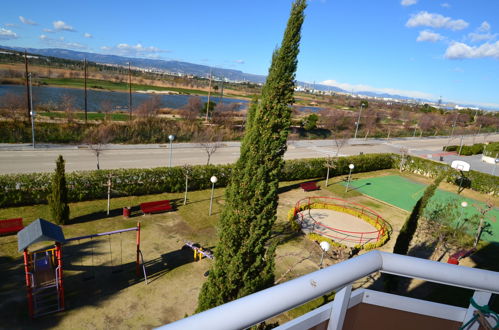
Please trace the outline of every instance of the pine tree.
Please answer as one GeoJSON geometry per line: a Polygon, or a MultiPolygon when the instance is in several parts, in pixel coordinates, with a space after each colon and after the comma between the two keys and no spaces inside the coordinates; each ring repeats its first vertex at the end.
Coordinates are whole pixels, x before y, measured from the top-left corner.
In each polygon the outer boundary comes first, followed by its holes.
{"type": "Polygon", "coordinates": [[[279,175],[283,166],[283,155],[286,150],[286,145],[291,119],[291,105],[294,101],[293,96],[301,30],[304,18],[305,0],[296,0],[293,4],[281,47],[275,50],[272,57],[272,62],[266,82],[262,89],[260,102],[253,101],[248,111],[248,120],[245,136],[242,142],[240,157],[235,166],[226,190],[226,204],[221,216],[219,228],[220,237],[215,254],[215,262],[212,268],[207,282],[203,285],[199,298],[198,311],[202,311],[274,285],[274,245],[268,245],[272,226],[275,222],[278,199],[278,191],[279,175]]]}
{"type": "Polygon", "coordinates": [[[70,211],[67,202],[67,189],[65,175],[65,162],[61,154],[59,156],[56,162],[56,169],[52,181],[52,189],[51,193],[48,197],[48,200],[52,218],[57,224],[64,224],[68,223],[70,211]]]}

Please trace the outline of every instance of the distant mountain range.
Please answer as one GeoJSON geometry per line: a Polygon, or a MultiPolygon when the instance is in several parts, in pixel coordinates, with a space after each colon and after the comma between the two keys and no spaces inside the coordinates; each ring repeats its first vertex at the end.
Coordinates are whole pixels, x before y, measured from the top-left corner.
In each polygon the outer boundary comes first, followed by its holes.
{"type": "MultiPolygon", "coordinates": [[[[66,49],[50,48],[46,49],[26,48],[27,53],[60,58],[71,60],[82,60],[86,58],[87,60],[101,64],[119,65],[126,66],[130,62],[135,67],[145,69],[190,75],[194,75],[200,77],[208,77],[210,70],[213,75],[219,78],[226,78],[232,81],[246,81],[256,83],[264,83],[267,76],[246,73],[239,70],[219,68],[179,61],[141,58],[135,58],[86,52],[76,51],[66,49]]],[[[337,87],[319,84],[310,84],[298,81],[297,84],[301,86],[305,86],[310,89],[315,88],[316,90],[340,92],[343,93],[352,93],[337,87]]],[[[364,91],[359,91],[354,94],[375,97],[382,97],[403,100],[416,100],[405,96],[364,91]]],[[[24,52],[25,48],[2,46],[0,44],[0,49],[19,51],[24,52]]],[[[430,100],[422,100],[418,99],[418,101],[429,102],[435,102],[430,100]]]]}

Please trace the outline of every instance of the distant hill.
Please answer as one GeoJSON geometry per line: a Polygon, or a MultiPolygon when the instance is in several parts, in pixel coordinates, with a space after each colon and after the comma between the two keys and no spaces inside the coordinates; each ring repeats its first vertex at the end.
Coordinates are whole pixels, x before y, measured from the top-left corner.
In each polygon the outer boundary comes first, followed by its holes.
{"type": "MultiPolygon", "coordinates": [[[[86,58],[89,61],[104,64],[120,65],[125,66],[130,62],[135,67],[154,70],[165,71],[172,73],[177,73],[204,77],[208,76],[211,69],[214,76],[221,78],[223,77],[235,81],[248,81],[256,83],[261,83],[265,82],[266,76],[245,73],[239,70],[219,68],[179,61],[172,61],[153,59],[124,57],[115,55],[110,55],[53,48],[44,49],[26,48],[27,53],[73,60],[82,60],[86,58]]],[[[0,48],[24,52],[25,48],[15,47],[0,46],[0,48]]]]}

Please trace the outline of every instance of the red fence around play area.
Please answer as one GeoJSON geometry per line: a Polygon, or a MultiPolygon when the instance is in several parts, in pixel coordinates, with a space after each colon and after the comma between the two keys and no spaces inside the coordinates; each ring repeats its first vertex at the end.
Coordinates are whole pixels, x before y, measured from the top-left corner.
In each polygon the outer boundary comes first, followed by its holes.
{"type": "Polygon", "coordinates": [[[362,245],[368,243],[376,242],[382,238],[387,233],[391,231],[391,225],[385,220],[375,211],[363,205],[337,198],[329,197],[308,197],[298,201],[295,206],[295,215],[300,217],[300,222],[303,223],[303,212],[312,208],[311,205],[318,204],[338,206],[348,210],[351,210],[360,215],[367,217],[372,220],[372,224],[376,229],[375,231],[363,232],[359,232],[349,231],[328,226],[315,219],[309,215],[314,224],[313,231],[319,234],[330,238],[338,242],[348,242],[362,245]],[[332,233],[327,232],[332,230],[332,233]]]}

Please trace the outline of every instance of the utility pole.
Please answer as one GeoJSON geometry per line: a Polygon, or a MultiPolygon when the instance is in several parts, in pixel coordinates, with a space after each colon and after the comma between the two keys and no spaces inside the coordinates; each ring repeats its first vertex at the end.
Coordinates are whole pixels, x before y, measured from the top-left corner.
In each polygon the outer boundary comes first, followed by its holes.
{"type": "Polygon", "coordinates": [[[205,121],[208,122],[209,115],[210,99],[211,90],[212,78],[212,72],[210,68],[210,71],[209,88],[208,95],[206,111],[206,117],[205,121]]]}
{"type": "Polygon", "coordinates": [[[223,100],[224,84],[224,78],[222,78],[221,93],[220,99],[219,102],[222,106],[223,104],[223,100]]]}
{"type": "Polygon", "coordinates": [[[31,122],[32,130],[32,144],[34,150],[35,148],[35,135],[34,124],[35,114],[33,110],[32,98],[31,81],[31,73],[28,73],[28,78],[29,90],[28,88],[29,94],[29,105],[31,122]]]}
{"type": "Polygon", "coordinates": [[[448,146],[449,146],[452,139],[454,130],[456,125],[457,119],[459,115],[459,111],[458,113],[456,109],[456,117],[455,115],[454,121],[452,127],[450,136],[446,146],[445,145],[444,151],[446,151],[447,147],[448,146]]]}
{"type": "Polygon", "coordinates": [[[27,53],[26,49],[24,53],[25,63],[25,69],[26,87],[26,93],[27,109],[27,113],[29,119],[31,117],[30,96],[29,78],[28,73],[28,64],[27,53]]]}
{"type": "Polygon", "coordinates": [[[364,105],[365,104],[361,103],[361,106],[358,117],[356,124],[355,134],[354,135],[354,139],[358,138],[357,137],[358,130],[360,122],[361,115],[362,109],[364,105]]]}
{"type": "Polygon", "coordinates": [[[85,57],[84,62],[84,104],[85,118],[85,122],[86,124],[88,119],[87,114],[87,61],[85,57]]]}
{"type": "Polygon", "coordinates": [[[128,62],[128,66],[129,80],[129,119],[132,120],[132,88],[131,73],[131,69],[130,62],[128,62]]]}

